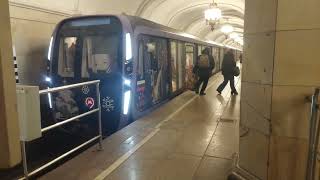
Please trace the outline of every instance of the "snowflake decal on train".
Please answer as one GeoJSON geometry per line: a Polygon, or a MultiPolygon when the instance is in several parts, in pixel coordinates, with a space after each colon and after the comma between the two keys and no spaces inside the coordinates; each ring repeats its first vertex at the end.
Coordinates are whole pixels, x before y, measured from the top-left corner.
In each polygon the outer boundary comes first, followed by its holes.
{"type": "Polygon", "coordinates": [[[82,93],[86,95],[90,92],[90,90],[89,86],[86,85],[82,87],[82,93]]]}
{"type": "Polygon", "coordinates": [[[102,99],[102,107],[108,112],[109,112],[113,111],[115,107],[114,104],[114,100],[109,97],[106,97],[102,99]]]}

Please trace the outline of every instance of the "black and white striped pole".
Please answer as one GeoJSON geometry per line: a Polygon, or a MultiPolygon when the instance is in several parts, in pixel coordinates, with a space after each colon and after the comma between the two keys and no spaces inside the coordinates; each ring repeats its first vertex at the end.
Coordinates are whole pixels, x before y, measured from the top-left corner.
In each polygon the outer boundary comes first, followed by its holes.
{"type": "Polygon", "coordinates": [[[16,83],[19,83],[18,69],[18,65],[17,61],[16,54],[15,46],[13,46],[13,55],[14,65],[15,75],[16,83]]]}

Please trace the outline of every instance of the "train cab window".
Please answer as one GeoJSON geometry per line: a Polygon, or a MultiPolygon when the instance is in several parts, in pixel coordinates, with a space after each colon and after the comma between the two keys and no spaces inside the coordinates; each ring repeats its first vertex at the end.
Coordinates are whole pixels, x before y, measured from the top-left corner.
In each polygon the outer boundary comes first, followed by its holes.
{"type": "Polygon", "coordinates": [[[77,38],[75,37],[67,37],[60,40],[59,52],[59,56],[58,73],[61,77],[74,77],[74,64],[76,56],[76,50],[77,38]]]}
{"type": "Polygon", "coordinates": [[[68,21],[61,25],[57,35],[58,37],[57,46],[54,56],[59,61],[55,61],[53,65],[53,71],[57,73],[62,82],[72,83],[86,81],[89,79],[98,79],[105,78],[105,75],[114,74],[120,72],[121,74],[122,56],[122,32],[122,27],[120,21],[115,18],[112,17],[108,18],[87,18],[68,21]]]}
{"type": "Polygon", "coordinates": [[[84,38],[83,48],[82,55],[82,77],[84,78],[92,76],[96,76],[106,74],[111,74],[119,71],[119,66],[117,62],[118,56],[117,48],[118,44],[117,36],[89,36],[84,38]]]}

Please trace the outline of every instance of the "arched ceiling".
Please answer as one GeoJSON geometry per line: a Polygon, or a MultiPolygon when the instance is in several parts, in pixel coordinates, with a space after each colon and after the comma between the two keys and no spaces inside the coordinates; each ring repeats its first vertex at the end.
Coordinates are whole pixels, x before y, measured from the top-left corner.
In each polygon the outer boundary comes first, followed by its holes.
{"type": "MultiPolygon", "coordinates": [[[[174,28],[182,30],[188,33],[192,34],[201,38],[207,39],[215,41],[219,43],[225,43],[228,45],[234,44],[234,42],[230,40],[226,40],[226,36],[220,32],[219,25],[215,30],[211,31],[210,27],[206,23],[204,16],[204,11],[209,8],[210,3],[212,3],[212,0],[200,0],[196,1],[192,0],[145,0],[139,7],[136,13],[136,15],[174,28]]],[[[244,25],[244,0],[216,0],[215,2],[222,11],[222,14],[224,18],[228,19],[228,23],[232,25],[237,33],[242,34],[244,25]]],[[[221,25],[222,24],[227,23],[222,21],[221,25]]]]}

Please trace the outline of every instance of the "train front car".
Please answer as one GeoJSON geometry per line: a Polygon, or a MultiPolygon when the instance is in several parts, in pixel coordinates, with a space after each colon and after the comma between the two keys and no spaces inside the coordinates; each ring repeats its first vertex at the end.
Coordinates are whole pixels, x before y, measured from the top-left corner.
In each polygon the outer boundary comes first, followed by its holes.
{"type": "MultiPolygon", "coordinates": [[[[79,17],[67,19],[61,22],[57,27],[53,35],[50,45],[48,58],[50,62],[50,71],[47,80],[50,81],[52,87],[67,85],[96,80],[100,80],[101,108],[103,135],[109,135],[117,131],[121,126],[125,126],[128,122],[131,93],[131,82],[130,77],[132,69],[132,60],[131,33],[126,31],[120,19],[115,16],[89,16],[85,17],[79,17]]],[[[97,107],[96,90],[94,85],[80,88],[63,91],[51,96],[48,96],[55,120],[60,121],[88,111],[97,107]]],[[[84,124],[75,125],[77,127],[93,127],[89,125],[98,117],[93,115],[88,117],[84,124]]]]}

